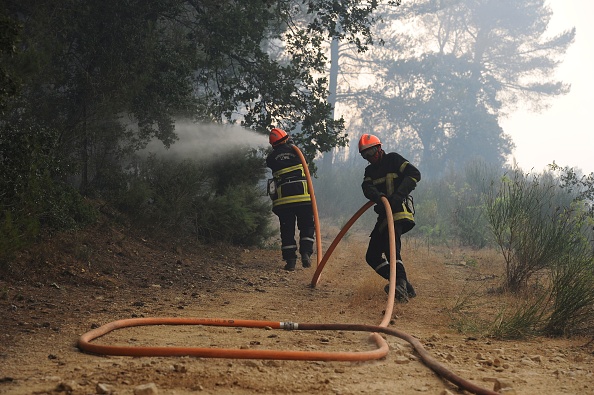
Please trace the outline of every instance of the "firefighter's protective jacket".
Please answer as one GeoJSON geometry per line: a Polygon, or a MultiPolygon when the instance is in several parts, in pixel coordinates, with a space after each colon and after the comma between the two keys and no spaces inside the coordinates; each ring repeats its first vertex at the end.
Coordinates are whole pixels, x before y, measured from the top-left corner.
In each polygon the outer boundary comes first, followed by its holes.
{"type": "Polygon", "coordinates": [[[364,178],[362,185],[364,196],[382,207],[377,207],[376,211],[379,215],[378,220],[378,225],[382,227],[387,226],[385,210],[381,201],[382,194],[390,200],[395,223],[401,220],[403,233],[407,232],[414,227],[414,211],[407,197],[416,187],[416,183],[420,181],[421,177],[420,171],[397,153],[393,152],[391,153],[385,153],[378,163],[368,165],[365,169],[364,178]],[[395,196],[399,196],[403,198],[401,203],[394,204],[394,200],[389,198],[395,196]]]}
{"type": "Polygon", "coordinates": [[[273,180],[272,188],[269,188],[269,193],[273,202],[273,211],[287,207],[291,207],[299,205],[311,204],[311,197],[309,193],[305,171],[298,155],[291,144],[285,143],[274,147],[271,153],[267,156],[266,161],[267,166],[272,170],[273,180]]]}

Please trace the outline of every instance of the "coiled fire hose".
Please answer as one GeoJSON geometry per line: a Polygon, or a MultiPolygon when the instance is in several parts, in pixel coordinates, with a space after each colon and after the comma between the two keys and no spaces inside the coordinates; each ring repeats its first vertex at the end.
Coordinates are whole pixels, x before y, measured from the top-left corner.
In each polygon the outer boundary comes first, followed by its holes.
{"type": "MultiPolygon", "coordinates": [[[[388,299],[383,319],[379,325],[324,323],[303,323],[213,318],[156,317],[124,319],[111,322],[81,335],[76,346],[85,352],[101,355],[136,356],[190,356],[212,358],[255,359],[330,361],[362,361],[383,358],[389,351],[389,346],[383,337],[377,333],[382,333],[400,338],[408,342],[419,355],[423,363],[443,378],[469,392],[480,395],[498,395],[498,392],[480,387],[469,381],[462,378],[450,371],[431,356],[416,338],[399,330],[387,327],[393,312],[396,279],[395,262],[396,251],[393,218],[388,200],[382,196],[382,202],[386,210],[390,242],[390,277],[388,299]],[[370,333],[378,348],[374,350],[358,352],[325,352],[317,351],[237,349],[188,347],[147,347],[103,345],[90,342],[114,330],[130,327],[153,325],[191,325],[300,330],[366,331],[370,333]]],[[[369,202],[359,209],[341,230],[322,259],[318,216],[313,187],[306,162],[300,150],[294,146],[304,166],[311,197],[316,228],[317,258],[317,267],[310,285],[314,288],[319,281],[321,271],[340,240],[352,225],[374,202],[369,202]]]]}

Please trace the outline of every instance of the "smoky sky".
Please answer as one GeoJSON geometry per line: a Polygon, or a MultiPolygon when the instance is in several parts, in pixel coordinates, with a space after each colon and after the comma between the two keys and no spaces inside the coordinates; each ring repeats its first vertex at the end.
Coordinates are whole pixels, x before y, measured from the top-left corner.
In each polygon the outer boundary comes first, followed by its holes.
{"type": "Polygon", "coordinates": [[[179,138],[168,150],[160,140],[152,140],[142,152],[143,154],[153,153],[160,157],[183,159],[192,159],[202,161],[218,158],[227,154],[232,153],[238,149],[247,147],[254,148],[266,147],[269,145],[267,136],[242,127],[237,125],[222,125],[193,123],[186,121],[178,121],[175,125],[175,131],[179,138]]]}

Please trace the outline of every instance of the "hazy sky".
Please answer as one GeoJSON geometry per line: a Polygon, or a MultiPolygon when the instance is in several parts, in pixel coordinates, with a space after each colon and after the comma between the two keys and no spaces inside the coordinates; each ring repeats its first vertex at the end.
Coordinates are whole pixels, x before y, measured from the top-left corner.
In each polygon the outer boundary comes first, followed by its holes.
{"type": "Polygon", "coordinates": [[[594,172],[594,129],[593,124],[594,108],[591,104],[594,94],[594,52],[594,0],[547,0],[553,14],[549,29],[557,33],[576,26],[576,38],[566,55],[565,62],[559,67],[557,78],[572,85],[570,94],[551,100],[551,107],[541,113],[516,112],[508,119],[502,121],[502,126],[507,134],[511,136],[516,146],[513,156],[520,167],[526,171],[532,170],[539,172],[545,169],[548,164],[554,161],[559,165],[581,168],[585,174],[594,172]]]}

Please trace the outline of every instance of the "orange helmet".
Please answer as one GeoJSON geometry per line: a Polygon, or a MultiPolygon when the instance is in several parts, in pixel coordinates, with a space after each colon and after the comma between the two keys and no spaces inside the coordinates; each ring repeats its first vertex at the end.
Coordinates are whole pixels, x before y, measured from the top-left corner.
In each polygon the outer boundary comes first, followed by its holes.
{"type": "Polygon", "coordinates": [[[358,145],[359,151],[360,153],[365,150],[372,147],[377,146],[381,146],[381,142],[378,137],[375,136],[370,134],[363,134],[360,139],[358,145]]]}
{"type": "Polygon", "coordinates": [[[275,146],[287,140],[289,136],[284,130],[276,128],[273,128],[270,133],[269,138],[269,143],[273,146],[275,146]]]}

